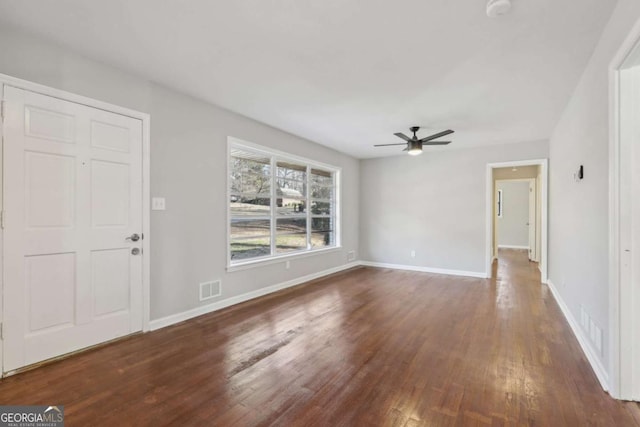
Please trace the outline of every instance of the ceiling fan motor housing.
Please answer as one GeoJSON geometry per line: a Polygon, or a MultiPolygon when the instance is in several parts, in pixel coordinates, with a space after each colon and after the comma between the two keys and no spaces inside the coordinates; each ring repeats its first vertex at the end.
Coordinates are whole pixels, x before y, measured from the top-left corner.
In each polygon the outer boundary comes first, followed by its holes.
{"type": "Polygon", "coordinates": [[[488,16],[492,18],[504,15],[511,9],[511,0],[489,0],[487,6],[486,12],[488,16]]]}

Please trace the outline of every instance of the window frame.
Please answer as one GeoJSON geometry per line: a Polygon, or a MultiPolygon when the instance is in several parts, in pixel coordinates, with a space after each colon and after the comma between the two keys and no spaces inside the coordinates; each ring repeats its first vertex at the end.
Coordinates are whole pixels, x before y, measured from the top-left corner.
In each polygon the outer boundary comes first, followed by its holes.
{"type": "Polygon", "coordinates": [[[342,246],[341,241],[341,193],[341,168],[253,143],[229,136],[227,140],[226,167],[226,241],[227,271],[233,271],[290,260],[294,258],[299,258],[341,250],[342,246]],[[231,155],[232,149],[242,150],[266,156],[270,159],[271,184],[270,189],[270,240],[271,250],[269,255],[232,262],[231,257],[231,222],[233,217],[231,213],[231,155]],[[278,213],[277,201],[278,197],[275,182],[277,178],[277,162],[288,162],[306,166],[307,191],[304,199],[306,206],[305,216],[292,216],[288,218],[305,218],[307,227],[306,231],[308,248],[287,253],[275,253],[277,233],[277,220],[283,218],[278,213]],[[315,168],[320,169],[333,174],[334,184],[334,231],[334,245],[315,249],[311,246],[312,222],[313,215],[311,209],[312,196],[310,171],[315,168]]]}

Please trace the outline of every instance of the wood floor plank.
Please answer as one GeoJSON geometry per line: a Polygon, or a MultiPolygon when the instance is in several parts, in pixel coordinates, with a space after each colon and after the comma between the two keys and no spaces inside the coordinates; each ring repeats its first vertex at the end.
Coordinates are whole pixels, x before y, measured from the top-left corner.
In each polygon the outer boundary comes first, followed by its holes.
{"type": "Polygon", "coordinates": [[[640,410],[637,404],[614,401],[603,391],[548,288],[540,283],[537,265],[529,262],[523,251],[504,250],[494,268],[494,279],[488,280],[371,268],[358,268],[153,332],[124,339],[0,381],[0,404],[64,404],[67,426],[105,425],[322,426],[640,426],[640,410]]]}

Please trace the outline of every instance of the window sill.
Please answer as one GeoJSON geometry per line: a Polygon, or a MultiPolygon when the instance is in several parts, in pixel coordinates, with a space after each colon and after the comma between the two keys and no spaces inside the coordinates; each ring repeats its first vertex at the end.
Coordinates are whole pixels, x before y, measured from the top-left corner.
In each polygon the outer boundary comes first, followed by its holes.
{"type": "Polygon", "coordinates": [[[231,272],[240,271],[272,264],[280,263],[295,259],[304,258],[311,256],[325,254],[339,251],[343,248],[340,246],[333,246],[333,247],[302,252],[298,253],[286,254],[259,260],[249,261],[241,263],[230,265],[226,267],[227,272],[231,272]]]}

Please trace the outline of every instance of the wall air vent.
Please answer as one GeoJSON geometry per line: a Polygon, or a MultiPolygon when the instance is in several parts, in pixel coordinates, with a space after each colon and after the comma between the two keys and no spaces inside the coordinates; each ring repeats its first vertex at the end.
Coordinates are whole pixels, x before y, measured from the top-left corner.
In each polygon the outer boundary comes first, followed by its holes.
{"type": "Polygon", "coordinates": [[[221,280],[212,281],[200,283],[199,288],[200,291],[199,294],[200,301],[203,301],[217,297],[221,295],[221,280]]]}

